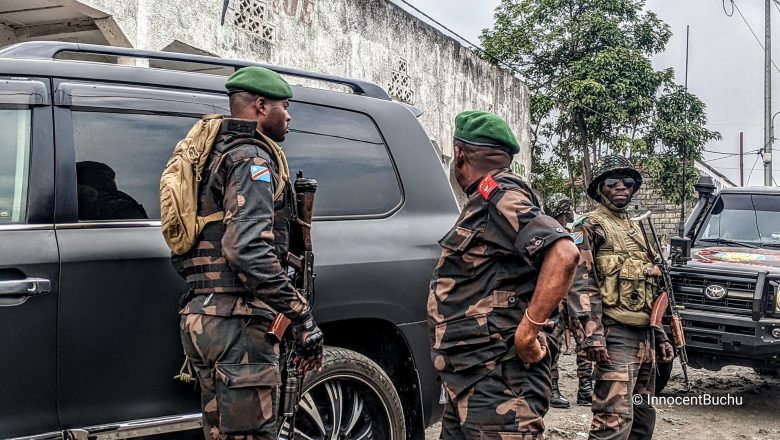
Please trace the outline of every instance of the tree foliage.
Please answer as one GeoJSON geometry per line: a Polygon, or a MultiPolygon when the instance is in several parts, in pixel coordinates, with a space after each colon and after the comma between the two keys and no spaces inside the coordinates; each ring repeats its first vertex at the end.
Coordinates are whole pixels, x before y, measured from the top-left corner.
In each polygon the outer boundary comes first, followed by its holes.
{"type": "Polygon", "coordinates": [[[566,182],[573,195],[580,194],[591,177],[591,165],[597,158],[610,153],[624,154],[644,164],[653,177],[660,180],[663,194],[672,201],[679,201],[679,187],[673,183],[684,173],[687,179],[696,179],[669,155],[682,150],[682,145],[688,145],[686,156],[688,161],[700,159],[702,145],[719,134],[705,130],[706,114],[704,104],[697,98],[674,85],[674,73],[671,69],[655,70],[649,57],[664,50],[671,35],[670,28],[652,12],[644,11],[645,0],[502,0],[496,10],[494,27],[483,31],[481,41],[489,56],[509,67],[526,81],[532,93],[531,108],[532,142],[534,156],[532,184],[542,192],[566,182]],[[566,177],[554,177],[556,166],[566,177]],[[546,162],[537,156],[552,156],[552,160],[546,162]],[[686,122],[685,109],[690,110],[686,122]]]}

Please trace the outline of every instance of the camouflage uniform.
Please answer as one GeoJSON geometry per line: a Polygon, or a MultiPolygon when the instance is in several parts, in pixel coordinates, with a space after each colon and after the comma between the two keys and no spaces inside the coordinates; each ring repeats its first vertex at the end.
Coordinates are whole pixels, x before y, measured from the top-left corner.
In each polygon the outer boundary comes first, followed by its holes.
{"type": "MultiPolygon", "coordinates": [[[[580,384],[580,389],[578,393],[578,403],[583,404],[585,400],[590,401],[590,382],[593,368],[592,363],[585,358],[581,353],[577,353],[576,358],[577,370],[577,374],[580,384]]],[[[564,342],[564,333],[567,327],[572,328],[570,323],[567,302],[567,297],[562,298],[562,304],[559,315],[553,319],[555,323],[554,328],[550,331],[550,335],[557,341],[559,347],[562,347],[564,342]]],[[[545,205],[547,215],[556,218],[562,215],[572,208],[572,200],[567,196],[560,193],[555,193],[549,197],[545,205]]],[[[559,376],[558,365],[561,350],[559,350],[557,355],[553,360],[551,376],[554,382],[558,380],[559,376]]]]}
{"type": "Polygon", "coordinates": [[[538,201],[528,186],[508,169],[500,169],[465,189],[468,199],[456,224],[439,242],[443,250],[432,279],[428,302],[428,321],[432,342],[432,360],[444,383],[447,398],[442,427],[442,439],[498,439],[502,438],[539,439],[545,429],[542,418],[547,413],[550,388],[550,358],[546,357],[542,362],[527,366],[510,350],[514,333],[533,294],[544,251],[557,239],[568,238],[568,234],[551,218],[542,214],[538,201]]]}
{"type": "Polygon", "coordinates": [[[637,181],[634,192],[641,186],[641,176],[626,159],[618,156],[608,156],[594,167],[594,179],[588,189],[588,194],[601,203],[595,210],[587,214],[573,226],[572,236],[581,253],[580,261],[568,299],[568,305],[574,332],[580,348],[606,346],[610,360],[608,363],[596,363],[593,375],[595,380],[592,409],[594,415],[589,438],[608,439],[651,438],[655,423],[655,410],[646,401],[638,405],[632,403],[632,394],[650,396],[654,394],[656,369],[655,344],[667,340],[666,335],[648,326],[655,292],[655,280],[645,276],[643,271],[653,267],[646,242],[636,224],[630,221],[627,212],[609,207],[610,202],[601,196],[599,188],[604,179],[612,175],[630,175],[637,181]]]}
{"type": "Polygon", "coordinates": [[[254,121],[243,121],[228,128],[228,118],[222,124],[199,189],[198,215],[206,216],[222,209],[225,216],[223,222],[207,224],[193,248],[185,255],[172,257],[174,265],[187,282],[189,288],[181,314],[181,335],[183,346],[200,381],[205,438],[252,438],[275,439],[277,434],[276,413],[280,375],[278,364],[279,351],[278,342],[266,333],[278,311],[294,321],[309,313],[309,305],[290,283],[283,261],[289,246],[292,192],[288,183],[284,192],[274,201],[274,188],[278,181],[277,166],[256,133],[254,121]]]}

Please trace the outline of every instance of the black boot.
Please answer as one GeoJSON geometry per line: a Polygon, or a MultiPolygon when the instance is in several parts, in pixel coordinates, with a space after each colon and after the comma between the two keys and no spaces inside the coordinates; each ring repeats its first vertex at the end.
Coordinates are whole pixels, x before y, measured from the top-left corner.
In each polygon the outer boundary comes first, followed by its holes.
{"type": "Polygon", "coordinates": [[[550,405],[555,408],[570,408],[570,402],[566,398],[561,395],[557,379],[553,379],[552,382],[550,405]]]}
{"type": "Polygon", "coordinates": [[[586,406],[590,406],[592,402],[593,385],[590,377],[580,377],[579,380],[579,386],[577,396],[577,405],[586,406]]]}

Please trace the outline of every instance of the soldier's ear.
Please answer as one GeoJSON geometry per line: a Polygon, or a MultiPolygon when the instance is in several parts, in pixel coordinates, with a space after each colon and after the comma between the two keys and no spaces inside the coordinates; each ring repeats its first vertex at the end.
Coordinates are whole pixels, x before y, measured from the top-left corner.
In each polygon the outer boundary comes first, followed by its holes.
{"type": "Polygon", "coordinates": [[[255,99],[255,107],[257,112],[262,115],[266,116],[268,111],[266,107],[267,101],[265,97],[259,96],[255,99]]]}
{"type": "Polygon", "coordinates": [[[456,167],[461,168],[462,168],[465,163],[467,162],[466,157],[466,156],[462,150],[456,145],[455,144],[454,151],[455,156],[454,159],[454,163],[456,167]]]}

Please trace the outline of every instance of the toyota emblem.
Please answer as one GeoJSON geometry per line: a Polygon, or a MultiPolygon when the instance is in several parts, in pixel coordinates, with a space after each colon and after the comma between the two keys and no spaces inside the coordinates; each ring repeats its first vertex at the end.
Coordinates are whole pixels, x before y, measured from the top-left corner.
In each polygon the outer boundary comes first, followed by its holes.
{"type": "Polygon", "coordinates": [[[727,296],[727,290],[724,286],[716,284],[711,284],[704,289],[704,294],[708,299],[713,300],[721,300],[727,296]]]}

